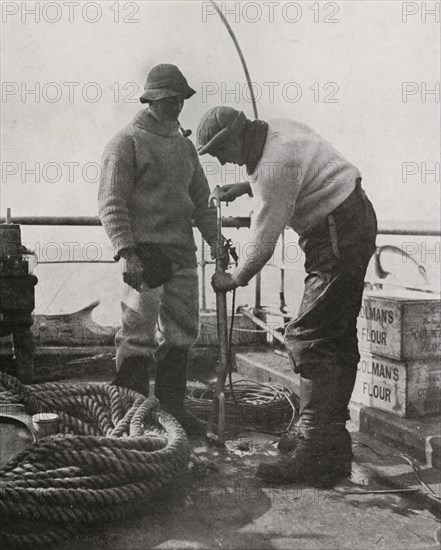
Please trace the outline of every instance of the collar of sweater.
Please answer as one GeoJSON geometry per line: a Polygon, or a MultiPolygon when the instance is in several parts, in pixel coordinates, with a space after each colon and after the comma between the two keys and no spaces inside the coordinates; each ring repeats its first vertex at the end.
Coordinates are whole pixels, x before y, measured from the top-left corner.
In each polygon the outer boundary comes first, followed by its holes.
{"type": "Polygon", "coordinates": [[[173,121],[165,125],[155,118],[151,112],[146,109],[142,109],[142,110],[138,112],[134,119],[133,124],[136,126],[149,133],[160,136],[172,137],[180,135],[178,121],[173,121]]]}
{"type": "Polygon", "coordinates": [[[246,156],[246,164],[247,172],[250,176],[254,172],[263,152],[267,136],[268,129],[268,125],[265,121],[257,120],[251,121],[247,120],[244,132],[244,149],[246,156]]]}

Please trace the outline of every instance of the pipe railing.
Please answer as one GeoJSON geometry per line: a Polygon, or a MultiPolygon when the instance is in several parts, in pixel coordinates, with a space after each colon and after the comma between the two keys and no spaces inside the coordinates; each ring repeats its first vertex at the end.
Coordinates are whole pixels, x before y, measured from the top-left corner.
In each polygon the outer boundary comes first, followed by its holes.
{"type": "MultiPolygon", "coordinates": [[[[81,216],[77,217],[67,216],[11,216],[11,222],[23,225],[57,226],[100,226],[101,222],[98,216],[81,216]]],[[[378,234],[389,235],[430,236],[434,237],[441,236],[441,228],[438,226],[415,227],[403,228],[400,224],[404,222],[388,222],[379,226],[378,234]]],[[[222,222],[224,228],[250,228],[250,217],[245,217],[231,216],[229,217],[223,217],[222,222]]],[[[6,219],[0,216],[0,223],[5,223],[6,219]]]]}
{"type": "MultiPolygon", "coordinates": [[[[11,218],[9,222],[23,225],[46,226],[88,226],[97,227],[102,225],[99,217],[89,216],[73,217],[67,216],[20,216],[11,218]]],[[[425,236],[436,237],[441,236],[441,228],[427,227],[418,227],[404,228],[395,223],[389,223],[379,227],[378,235],[414,236],[418,237],[425,236]]],[[[201,307],[204,311],[207,307],[206,292],[206,266],[215,262],[206,258],[205,241],[201,237],[201,258],[199,265],[201,272],[201,307]]],[[[285,303],[285,271],[293,268],[287,264],[282,250],[282,257],[280,262],[273,262],[266,265],[280,270],[280,283],[279,292],[280,310],[283,314],[285,303]]],[[[222,224],[224,228],[250,228],[250,217],[223,217],[222,224]]],[[[261,307],[261,277],[255,277],[255,299],[254,310],[264,312],[266,308],[261,307]]],[[[40,263],[113,263],[113,260],[99,260],[94,261],[84,260],[54,260],[40,263]]],[[[285,244],[285,231],[281,236],[282,244],[285,244]]],[[[0,223],[5,223],[5,218],[0,218],[0,223]]]]}

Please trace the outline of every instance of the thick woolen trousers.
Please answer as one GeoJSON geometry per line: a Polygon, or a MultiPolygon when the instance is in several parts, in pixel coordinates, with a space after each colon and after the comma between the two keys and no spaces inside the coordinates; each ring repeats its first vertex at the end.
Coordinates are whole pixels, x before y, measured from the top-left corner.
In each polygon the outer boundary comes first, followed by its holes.
{"type": "Polygon", "coordinates": [[[344,423],[349,419],[348,406],[355,382],[359,357],[356,323],[361,304],[365,274],[370,258],[374,251],[377,225],[374,209],[357,180],[356,189],[326,220],[301,237],[299,243],[305,254],[305,268],[307,273],[303,298],[298,315],[286,328],[285,339],[295,372],[301,374],[301,427],[315,429],[321,425],[324,429],[331,424],[344,423]]]}
{"type": "Polygon", "coordinates": [[[144,289],[140,292],[123,283],[121,304],[122,310],[122,325],[115,337],[116,351],[116,365],[118,370],[126,358],[143,356],[149,359],[154,357],[160,361],[173,346],[183,349],[188,349],[197,341],[199,330],[199,298],[198,277],[197,268],[184,268],[174,265],[172,279],[163,285],[154,289],[144,289]]]}

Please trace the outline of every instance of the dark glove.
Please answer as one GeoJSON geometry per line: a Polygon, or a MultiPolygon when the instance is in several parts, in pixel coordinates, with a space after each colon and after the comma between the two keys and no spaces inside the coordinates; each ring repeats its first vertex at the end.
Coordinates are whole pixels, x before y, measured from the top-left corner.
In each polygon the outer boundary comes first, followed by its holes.
{"type": "Polygon", "coordinates": [[[149,288],[155,288],[162,285],[171,280],[172,276],[173,264],[172,260],[164,253],[159,245],[152,243],[140,243],[137,248],[137,252],[143,267],[143,283],[149,288]]]}
{"type": "Polygon", "coordinates": [[[147,243],[140,243],[136,249],[127,249],[120,251],[122,273],[124,282],[136,290],[141,292],[143,284],[148,288],[155,288],[162,285],[171,280],[173,264],[172,260],[164,254],[158,245],[147,243]]]}

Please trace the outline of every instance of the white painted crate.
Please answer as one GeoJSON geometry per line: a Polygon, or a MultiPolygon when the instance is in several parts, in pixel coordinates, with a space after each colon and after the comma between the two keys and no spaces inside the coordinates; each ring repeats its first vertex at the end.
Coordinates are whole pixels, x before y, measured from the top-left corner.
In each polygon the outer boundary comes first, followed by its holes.
{"type": "Polygon", "coordinates": [[[358,330],[359,346],[361,350],[400,360],[408,360],[441,358],[441,301],[433,295],[420,292],[402,290],[396,294],[377,292],[365,292],[358,320],[358,330]]]}
{"type": "Polygon", "coordinates": [[[438,414],[441,409],[441,364],[437,361],[418,360],[405,362],[398,361],[373,354],[361,352],[361,359],[359,363],[357,377],[352,399],[356,402],[390,412],[402,417],[419,417],[429,414],[438,414]]]}

